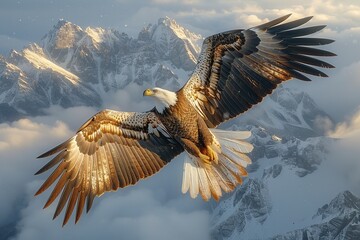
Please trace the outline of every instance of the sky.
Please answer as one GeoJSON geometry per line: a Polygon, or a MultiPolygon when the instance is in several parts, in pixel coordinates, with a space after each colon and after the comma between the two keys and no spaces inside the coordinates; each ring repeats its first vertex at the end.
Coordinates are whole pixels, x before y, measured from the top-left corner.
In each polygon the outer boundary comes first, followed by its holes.
{"type": "MultiPolygon", "coordinates": [[[[337,53],[338,57],[329,60],[336,68],[325,71],[332,77],[325,79],[315,78],[312,83],[294,82],[287,85],[304,90],[333,118],[329,125],[329,135],[341,139],[334,147],[333,159],[343,159],[342,163],[337,162],[338,168],[351,173],[347,176],[353,184],[360,183],[360,163],[354,156],[360,156],[360,151],[356,144],[360,141],[360,96],[358,92],[360,88],[360,57],[358,53],[360,48],[360,4],[358,0],[318,0],[286,1],[278,0],[270,1],[228,0],[224,1],[202,0],[186,0],[182,1],[168,0],[99,0],[0,0],[0,54],[7,56],[12,49],[20,49],[29,43],[38,41],[61,19],[68,20],[82,27],[95,26],[118,29],[136,37],[141,28],[155,22],[161,17],[168,16],[189,29],[204,36],[230,29],[251,27],[267,20],[291,13],[293,19],[306,16],[313,15],[312,24],[325,24],[329,26],[320,34],[337,41],[326,48],[337,53]]],[[[26,119],[11,123],[0,124],[0,162],[7,167],[0,167],[0,227],[15,223],[18,234],[12,239],[72,239],[77,238],[98,239],[105,236],[109,239],[126,236],[126,239],[208,239],[209,229],[209,210],[213,203],[203,203],[200,199],[192,200],[189,196],[180,194],[182,161],[173,162],[158,174],[132,188],[128,188],[111,194],[106,194],[96,201],[92,211],[81,219],[77,225],[69,224],[65,228],[61,228],[61,219],[51,222],[54,206],[42,211],[47,194],[34,198],[33,194],[44,178],[34,177],[33,174],[44,162],[35,159],[39,153],[71,136],[74,130],[96,110],[87,107],[65,109],[53,108],[49,110],[49,116],[26,119]]],[[[144,103],[134,103],[133,109],[142,109],[144,103]]],[[[124,93],[119,93],[115,100],[124,100],[124,93]]]]}

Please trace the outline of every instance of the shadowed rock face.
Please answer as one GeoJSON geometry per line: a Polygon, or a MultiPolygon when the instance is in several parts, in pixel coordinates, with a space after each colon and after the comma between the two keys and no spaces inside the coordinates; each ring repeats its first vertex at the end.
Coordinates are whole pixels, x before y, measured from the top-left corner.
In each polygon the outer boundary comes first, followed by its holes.
{"type": "Polygon", "coordinates": [[[320,208],[313,218],[321,218],[322,222],[305,228],[286,233],[286,234],[273,237],[272,240],[284,240],[297,239],[301,240],[306,239],[323,239],[352,240],[360,239],[360,199],[358,198],[348,191],[346,191],[341,193],[329,203],[320,208]]]}
{"type": "MultiPolygon", "coordinates": [[[[268,215],[271,210],[271,207],[266,186],[259,180],[249,179],[244,185],[235,192],[232,196],[225,200],[227,205],[231,206],[235,210],[222,221],[213,228],[212,233],[212,239],[226,239],[234,234],[235,231],[241,233],[246,227],[248,222],[255,221],[261,224],[267,219],[268,215]]],[[[218,219],[224,217],[225,211],[221,211],[219,208],[219,211],[215,211],[212,218],[215,223],[218,219]]]]}
{"type": "Polygon", "coordinates": [[[279,135],[279,136],[272,134],[272,130],[268,130],[262,127],[257,126],[245,125],[242,129],[246,128],[252,132],[252,136],[249,140],[254,145],[254,149],[250,154],[253,163],[247,168],[248,172],[252,173],[257,171],[260,165],[259,165],[258,161],[264,159],[280,159],[281,163],[274,165],[264,173],[264,177],[271,175],[275,178],[282,172],[282,166],[290,166],[295,167],[297,176],[303,177],[317,170],[322,161],[326,158],[326,153],[328,152],[329,144],[333,141],[325,137],[318,137],[308,138],[304,140],[300,139],[295,136],[285,136],[279,135]]]}
{"type": "Polygon", "coordinates": [[[0,103],[0,122],[9,122],[14,121],[22,117],[22,114],[20,113],[12,107],[10,106],[6,103],[0,103]]]}
{"type": "Polygon", "coordinates": [[[272,133],[282,137],[290,137],[295,136],[299,139],[304,140],[310,137],[324,136],[327,130],[324,126],[323,121],[327,120],[332,121],[330,116],[319,107],[307,93],[290,89],[285,87],[280,86],[260,104],[256,105],[242,116],[228,123],[224,124],[225,127],[231,126],[231,124],[241,125],[245,125],[247,124],[261,127],[272,133]]]}

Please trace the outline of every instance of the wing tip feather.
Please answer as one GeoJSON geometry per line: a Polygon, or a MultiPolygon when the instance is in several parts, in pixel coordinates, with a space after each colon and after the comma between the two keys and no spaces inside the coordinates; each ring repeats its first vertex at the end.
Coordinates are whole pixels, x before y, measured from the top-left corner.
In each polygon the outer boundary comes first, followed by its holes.
{"type": "Polygon", "coordinates": [[[66,147],[71,140],[73,140],[74,137],[73,137],[69,139],[53,148],[46,152],[38,156],[37,159],[42,158],[44,158],[52,155],[58,152],[66,147]]]}
{"type": "Polygon", "coordinates": [[[254,27],[252,28],[263,30],[265,30],[282,22],[289,18],[292,14],[293,13],[289,13],[289,14],[283,16],[267,22],[254,27]]]}

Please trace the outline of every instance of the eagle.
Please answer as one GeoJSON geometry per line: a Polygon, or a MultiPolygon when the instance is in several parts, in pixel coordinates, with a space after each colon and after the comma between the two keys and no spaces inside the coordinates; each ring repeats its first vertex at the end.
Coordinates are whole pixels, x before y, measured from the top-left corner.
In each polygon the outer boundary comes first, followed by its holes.
{"type": "Polygon", "coordinates": [[[66,206],[63,224],[65,226],[76,207],[75,224],[79,220],[86,204],[86,212],[90,210],[95,196],[100,196],[104,193],[126,187],[155,174],[179,154],[186,152],[183,168],[182,193],[190,192],[190,197],[195,198],[199,195],[206,201],[212,198],[218,200],[224,192],[232,192],[247,175],[246,166],[252,162],[248,155],[254,147],[246,140],[252,134],[248,131],[227,131],[215,128],[221,123],[236,117],[261,101],[281,83],[294,78],[305,81],[310,81],[308,75],[328,77],[315,67],[334,68],[331,64],[316,58],[334,56],[334,53],[313,46],[331,44],[332,39],[306,37],[323,29],[325,26],[298,27],[308,22],[312,17],[307,17],[283,23],[291,14],[255,27],[222,32],[205,38],[194,70],[186,84],[175,92],[156,87],[143,91],[143,96],[150,97],[155,100],[153,109],[146,112],[125,112],[110,110],[103,110],[91,117],[71,138],[38,157],[56,156],[38,171],[36,175],[57,166],[35,194],[41,193],[57,182],[43,208],[48,207],[60,195],[54,215],[55,219],[66,206]]]}

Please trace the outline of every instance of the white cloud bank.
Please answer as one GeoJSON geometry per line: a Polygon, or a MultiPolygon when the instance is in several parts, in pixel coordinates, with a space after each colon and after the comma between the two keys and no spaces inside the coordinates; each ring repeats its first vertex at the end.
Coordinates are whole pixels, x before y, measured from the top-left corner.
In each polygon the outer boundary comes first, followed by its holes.
{"type": "MultiPolygon", "coordinates": [[[[22,219],[18,225],[19,234],[13,240],[27,239],[95,239],[122,239],[135,240],[139,239],[156,240],[164,240],[171,239],[178,240],[187,239],[191,240],[204,239],[209,239],[209,219],[207,211],[194,209],[189,211],[183,211],[181,206],[189,204],[195,204],[188,201],[179,201],[175,206],[161,200],[151,188],[145,189],[137,189],[136,186],[133,190],[108,194],[100,199],[96,199],[97,203],[89,214],[83,216],[79,223],[76,226],[71,223],[61,228],[61,219],[55,222],[50,220],[55,207],[50,208],[42,211],[41,206],[45,200],[43,196],[39,199],[30,199],[29,204],[21,213],[22,219]]],[[[38,184],[38,182],[34,182],[29,185],[30,192],[29,197],[32,198],[31,194],[38,184]]],[[[174,181],[175,179],[168,180],[174,181]]]]}
{"type": "Polygon", "coordinates": [[[333,132],[332,131],[330,135],[339,139],[334,143],[330,153],[330,160],[336,170],[336,178],[340,178],[348,183],[348,188],[359,196],[360,194],[360,149],[359,145],[360,141],[360,110],[350,119],[342,123],[338,124],[333,132]]]}
{"type": "Polygon", "coordinates": [[[335,138],[355,138],[358,136],[360,136],[360,110],[359,110],[349,119],[336,125],[335,129],[332,131],[330,131],[329,136],[335,138]]]}
{"type": "Polygon", "coordinates": [[[0,124],[0,159],[1,163],[0,174],[1,203],[0,208],[0,226],[5,225],[18,218],[16,228],[18,233],[13,239],[104,239],[147,239],[151,240],[174,239],[209,239],[209,221],[208,204],[199,199],[194,200],[187,196],[182,195],[180,190],[182,174],[182,158],[178,157],[157,174],[134,186],[122,189],[114,193],[108,193],[99,198],[95,199],[94,205],[89,214],[84,214],[77,225],[73,224],[74,219],[61,229],[63,214],[55,221],[51,220],[56,207],[56,203],[43,211],[42,207],[51,191],[46,192],[37,197],[33,197],[35,192],[50,173],[38,176],[32,175],[50,159],[35,159],[38,155],[70,137],[74,132],[65,122],[82,122],[73,127],[76,128],[96,111],[90,108],[78,107],[65,110],[57,107],[48,110],[54,115],[29,119],[24,119],[8,124],[0,124]]]}
{"type": "Polygon", "coordinates": [[[69,134],[69,130],[65,124],[61,122],[56,122],[52,125],[48,125],[42,124],[25,119],[9,124],[0,124],[0,166],[0,187],[1,191],[0,218],[0,225],[4,224],[12,219],[18,204],[22,203],[27,182],[31,180],[36,169],[39,163],[35,161],[37,154],[44,150],[44,142],[51,144],[55,144],[69,134]]]}

